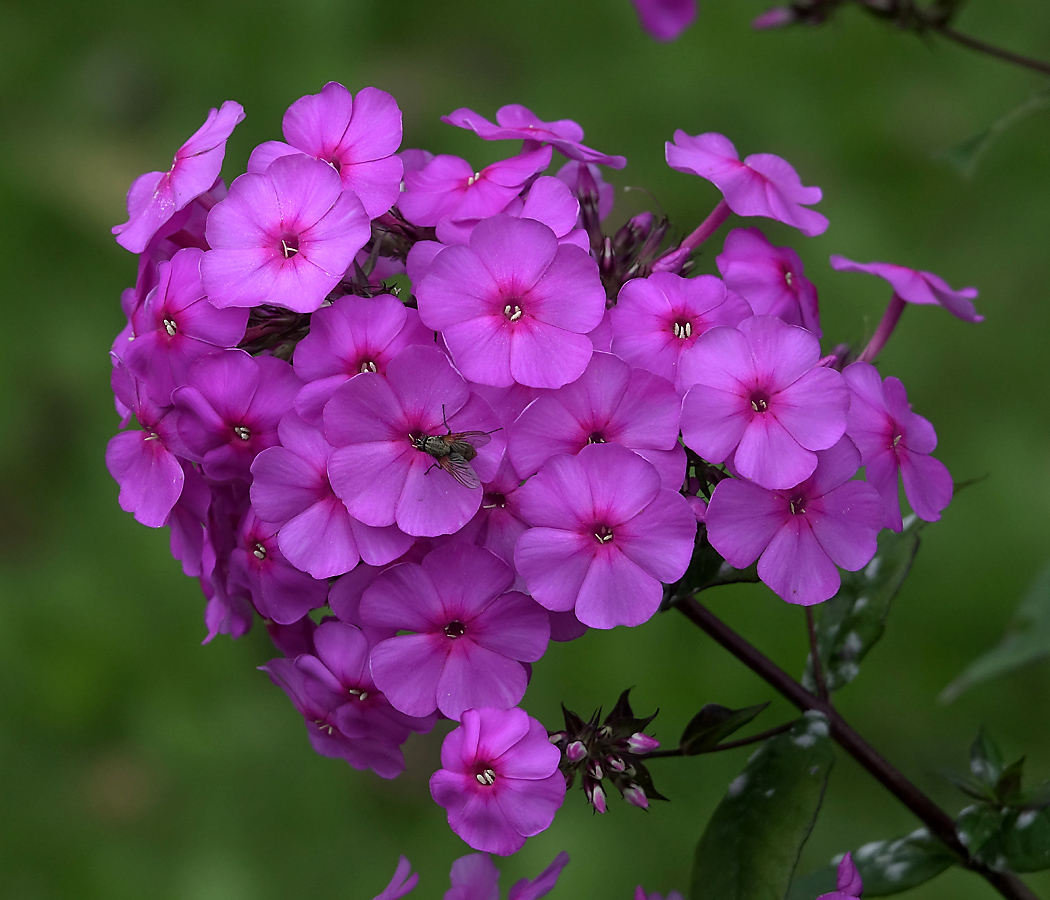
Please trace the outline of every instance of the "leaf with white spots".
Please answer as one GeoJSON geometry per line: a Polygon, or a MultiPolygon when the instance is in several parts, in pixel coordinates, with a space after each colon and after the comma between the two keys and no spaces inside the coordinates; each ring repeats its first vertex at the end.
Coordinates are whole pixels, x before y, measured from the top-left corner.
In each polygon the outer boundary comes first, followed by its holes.
{"type": "MultiPolygon", "coordinates": [[[[919,546],[919,532],[925,523],[909,515],[900,534],[885,529],[879,536],[877,552],[871,561],[859,572],[843,572],[841,586],[836,596],[820,605],[816,621],[817,643],[826,684],[829,690],[837,690],[852,681],[859,672],[859,663],[882,636],[890,606],[910,568],[919,546]]],[[[810,690],[815,690],[811,659],[808,659],[802,683],[810,690]]]]}
{"type": "Polygon", "coordinates": [[[752,720],[768,706],[767,702],[758,705],[736,710],[716,704],[706,704],[687,725],[682,734],[679,745],[683,755],[689,756],[711,751],[719,743],[752,720]]]}
{"type": "MultiPolygon", "coordinates": [[[[853,851],[851,855],[863,882],[862,895],[865,899],[896,894],[909,890],[935,877],[958,861],[957,857],[925,829],[920,829],[902,838],[868,843],[853,851]]],[[[822,892],[834,891],[836,871],[841,857],[836,857],[830,865],[794,880],[785,900],[811,900],[822,892]]]]}
{"type": "Polygon", "coordinates": [[[818,713],[810,712],[799,719],[791,730],[765,741],[749,760],[742,773],[730,783],[726,795],[715,810],[696,848],[689,896],[690,900],[783,900],[803,846],[815,821],[833,759],[826,719],[818,713]]]}

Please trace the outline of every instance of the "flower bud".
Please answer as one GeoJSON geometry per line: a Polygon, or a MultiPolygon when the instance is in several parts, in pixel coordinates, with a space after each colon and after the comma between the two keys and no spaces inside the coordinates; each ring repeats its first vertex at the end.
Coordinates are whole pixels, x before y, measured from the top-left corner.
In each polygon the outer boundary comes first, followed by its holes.
{"type": "Polygon", "coordinates": [[[578,740],[570,743],[566,749],[566,757],[571,763],[576,763],[586,757],[587,753],[586,747],[584,743],[578,740]]]}
{"type": "Polygon", "coordinates": [[[655,750],[660,746],[658,741],[650,736],[640,732],[636,732],[627,739],[627,747],[630,752],[637,754],[644,754],[649,753],[655,750]]]}
{"type": "Polygon", "coordinates": [[[606,767],[612,772],[617,773],[622,773],[626,768],[626,763],[619,756],[610,755],[605,758],[606,767]]]}
{"type": "Polygon", "coordinates": [[[607,810],[606,795],[600,783],[591,784],[589,781],[585,789],[588,801],[598,813],[604,814],[607,810]]]}
{"type": "Polygon", "coordinates": [[[649,801],[643,789],[635,783],[623,790],[622,795],[627,802],[640,808],[645,809],[649,808],[649,801]]]}

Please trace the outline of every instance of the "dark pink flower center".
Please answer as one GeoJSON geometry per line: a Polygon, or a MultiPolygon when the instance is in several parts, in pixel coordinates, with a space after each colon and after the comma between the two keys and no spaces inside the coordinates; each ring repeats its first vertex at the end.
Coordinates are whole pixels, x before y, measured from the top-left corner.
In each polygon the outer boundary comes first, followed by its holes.
{"type": "Polygon", "coordinates": [[[247,426],[241,425],[237,425],[232,428],[235,435],[241,440],[245,442],[249,441],[252,436],[251,430],[247,426]]]}
{"type": "Polygon", "coordinates": [[[488,762],[480,762],[475,764],[474,769],[475,778],[480,786],[491,787],[496,782],[496,772],[488,762]]]}
{"type": "Polygon", "coordinates": [[[519,320],[523,314],[523,308],[517,300],[512,298],[508,300],[503,309],[503,314],[509,321],[514,322],[519,320]]]}
{"type": "Polygon", "coordinates": [[[466,628],[464,624],[457,620],[454,620],[446,625],[444,629],[444,632],[449,638],[454,639],[465,634],[466,628]]]}
{"type": "Polygon", "coordinates": [[[608,525],[600,524],[595,527],[594,534],[595,537],[600,544],[605,544],[613,540],[613,531],[608,525]]]}
{"type": "Polygon", "coordinates": [[[168,335],[172,337],[177,333],[177,324],[172,318],[164,318],[163,323],[164,327],[168,335]]]}
{"type": "Polygon", "coordinates": [[[672,324],[672,331],[675,337],[684,340],[688,339],[692,336],[693,330],[691,321],[687,319],[677,319],[672,324]]]}
{"type": "Polygon", "coordinates": [[[800,495],[789,500],[789,510],[792,515],[805,515],[805,498],[800,495]]]}
{"type": "Polygon", "coordinates": [[[267,551],[263,544],[257,542],[252,550],[253,554],[258,560],[262,561],[267,558],[267,551]]]}
{"type": "Polygon", "coordinates": [[[768,396],[762,393],[752,393],[750,400],[752,408],[755,412],[762,413],[766,412],[769,407],[769,400],[768,396]]]}
{"type": "Polygon", "coordinates": [[[298,235],[286,234],[281,237],[281,250],[285,259],[289,259],[299,252],[299,242],[298,235]]]}
{"type": "Polygon", "coordinates": [[[367,700],[370,695],[368,691],[364,689],[353,688],[349,688],[347,692],[351,700],[356,700],[362,702],[367,700]]]}
{"type": "Polygon", "coordinates": [[[377,367],[375,362],[370,359],[365,359],[360,362],[357,371],[359,373],[373,373],[377,372],[377,367]]]}
{"type": "Polygon", "coordinates": [[[506,498],[504,494],[497,492],[485,492],[482,501],[482,508],[490,509],[495,508],[506,508],[506,498]]]}
{"type": "Polygon", "coordinates": [[[596,431],[591,433],[588,437],[587,442],[589,444],[602,443],[606,442],[604,436],[598,431],[596,431]]]}

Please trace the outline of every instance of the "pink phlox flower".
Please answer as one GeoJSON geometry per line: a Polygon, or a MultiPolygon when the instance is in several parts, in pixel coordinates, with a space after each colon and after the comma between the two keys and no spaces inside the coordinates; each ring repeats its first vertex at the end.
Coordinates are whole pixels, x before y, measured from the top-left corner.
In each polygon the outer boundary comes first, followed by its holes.
{"type": "Polygon", "coordinates": [[[500,140],[513,139],[550,144],[567,158],[587,163],[604,164],[616,169],[624,168],[627,158],[620,156],[610,156],[583,145],[584,130],[573,120],[542,121],[526,107],[516,104],[502,106],[496,113],[496,124],[469,109],[461,108],[441,118],[446,123],[473,131],[484,140],[500,140]]]}
{"type": "Polygon", "coordinates": [[[287,143],[272,141],[261,144],[251,154],[247,167],[248,173],[263,173],[275,159],[292,154],[303,153],[327,163],[339,174],[343,188],[359,197],[368,218],[373,219],[385,212],[398,200],[404,167],[397,153],[402,137],[402,116],[393,95],[374,87],[363,87],[355,97],[341,84],[329,81],[318,94],[304,96],[294,102],[284,116],[282,128],[287,143]]]}
{"type": "Polygon", "coordinates": [[[837,891],[821,895],[816,900],[853,900],[861,897],[863,886],[862,880],[849,852],[847,852],[839,864],[837,872],[837,891]]]}
{"type": "Polygon", "coordinates": [[[956,317],[969,322],[982,322],[984,317],[978,314],[972,301],[978,296],[977,288],[971,287],[955,290],[935,273],[911,269],[897,264],[877,262],[861,264],[838,255],[831,255],[830,260],[831,267],[839,271],[865,272],[882,278],[891,285],[896,295],[905,302],[923,305],[939,305],[956,317]]]}
{"type": "Polygon", "coordinates": [[[404,348],[413,344],[433,343],[434,333],[421,324],[418,313],[390,294],[383,294],[372,298],[353,296],[341,298],[331,305],[318,310],[311,316],[310,331],[296,346],[293,358],[294,371],[306,383],[295,399],[295,409],[310,424],[320,425],[324,406],[338,387],[361,372],[385,373],[388,363],[404,348]]]}
{"type": "Polygon", "coordinates": [[[169,171],[145,173],[133,182],[127,195],[128,221],[113,228],[118,244],[134,253],[142,253],[153,236],[174,214],[188,205],[193,199],[209,190],[216,181],[224,158],[226,143],[233,129],[244,117],[243,107],[233,101],[225,101],[219,109],[211,109],[205,122],[176,153],[169,171]]]}
{"type": "Polygon", "coordinates": [[[167,521],[170,531],[170,547],[173,557],[181,562],[184,574],[189,577],[197,577],[203,575],[206,535],[205,529],[212,497],[210,485],[194,464],[183,461],[184,485],[178,500],[172,508],[167,521]]]}
{"type": "MultiPolygon", "coordinates": [[[[449,155],[437,155],[422,170],[406,173],[403,190],[398,201],[398,207],[408,221],[419,226],[438,226],[447,221],[477,221],[499,213],[521,192],[527,182],[550,165],[552,150],[548,147],[540,147],[508,159],[500,160],[478,171],[462,158],[449,155]]],[[[445,243],[451,242],[439,230],[438,239],[445,243]]]]}
{"type": "Polygon", "coordinates": [[[242,589],[229,590],[230,557],[237,545],[239,529],[250,509],[250,502],[247,482],[237,480],[210,484],[210,501],[204,522],[205,536],[203,543],[200,584],[207,601],[204,618],[208,632],[202,643],[208,643],[218,634],[228,634],[235,639],[247,632],[254,620],[255,612],[248,590],[242,589]]]}
{"type": "Polygon", "coordinates": [[[228,592],[232,594],[247,594],[260,615],[282,624],[289,624],[298,620],[309,612],[326,604],[328,593],[328,581],[316,579],[293,566],[279,549],[275,528],[267,523],[262,522],[254,511],[249,511],[239,528],[236,547],[230,552],[228,592]]]}
{"type": "Polygon", "coordinates": [[[135,336],[127,348],[124,358],[129,368],[143,383],[156,403],[170,405],[172,391],[183,382],[190,365],[197,359],[235,346],[244,335],[248,317],[248,309],[216,309],[207,299],[201,285],[199,267],[203,252],[193,247],[178,250],[171,260],[160,264],[158,283],[132,318],[135,336]]]}
{"type": "Polygon", "coordinates": [[[208,631],[201,644],[209,644],[218,634],[226,634],[235,640],[248,632],[254,620],[254,609],[249,598],[243,594],[226,592],[225,585],[218,587],[216,580],[202,576],[200,580],[202,590],[207,601],[204,616],[205,625],[208,631]]]}
{"type": "Polygon", "coordinates": [[[397,867],[391,880],[381,893],[372,900],[399,900],[413,890],[418,882],[418,873],[412,872],[409,861],[406,857],[401,856],[397,867]]]}
{"type": "Polygon", "coordinates": [[[689,279],[666,272],[655,272],[647,278],[628,281],[620,290],[616,304],[608,313],[612,331],[612,352],[634,366],[640,367],[675,383],[682,394],[688,388],[680,384],[679,363],[683,354],[694,345],[702,334],[716,326],[735,327],[752,314],[749,304],[713,275],[702,275],[689,279]]]}
{"type": "Polygon", "coordinates": [[[278,444],[277,427],[282,417],[290,411],[301,384],[289,364],[275,357],[253,357],[241,350],[226,350],[216,354],[200,358],[189,368],[185,383],[173,392],[172,399],[178,413],[177,426],[189,459],[202,464],[205,474],[218,481],[237,479],[250,480],[250,465],[260,450],[278,444]]]}
{"type": "Polygon", "coordinates": [[[637,453],[656,467],[663,486],[675,490],[681,486],[685,473],[685,453],[678,441],[681,401],[672,383],[643,369],[634,368],[613,354],[595,352],[584,373],[574,382],[538,398],[522,412],[512,427],[508,444],[508,453],[517,473],[525,477],[535,473],[548,458],[560,453],[575,454],[588,444],[603,443],[620,444],[637,453]]]}
{"type": "Polygon", "coordinates": [[[108,471],[120,487],[118,501],[122,509],[133,514],[136,520],[148,527],[160,527],[166,523],[170,513],[183,491],[184,471],[174,451],[181,449],[182,443],[177,434],[174,417],[170,415],[170,407],[161,408],[149,399],[123,363],[116,359],[110,379],[114,393],[139,423],[141,430],[123,431],[111,438],[107,445],[105,459],[108,471]]]}
{"type": "Polygon", "coordinates": [[[319,430],[305,423],[293,412],[283,418],[277,429],[281,445],[263,450],[252,463],[251,503],[260,518],[278,528],[278,545],[288,560],[296,567],[318,579],[334,577],[350,571],[362,559],[370,565],[383,565],[400,557],[414,541],[392,525],[381,529],[366,525],[351,517],[340,499],[335,495],[328,478],[327,465],[332,449],[319,430]]]}
{"type": "Polygon", "coordinates": [[[794,168],[780,157],[770,154],[753,154],[741,162],[734,146],[726,137],[714,132],[691,136],[679,129],[675,132],[674,142],[665,144],[667,164],[675,170],[697,175],[713,183],[722,193],[730,209],[738,215],[768,217],[796,228],[808,236],[819,235],[827,229],[828,221],[823,215],[806,207],[821,201],[821,188],[803,186],[794,168]]]}
{"type": "Polygon", "coordinates": [[[504,211],[508,214],[539,221],[546,225],[553,231],[559,242],[576,244],[587,253],[590,249],[589,237],[582,228],[577,227],[580,213],[580,203],[562,180],[549,176],[541,176],[535,179],[524,196],[513,199],[504,211]]]}
{"type": "Polygon", "coordinates": [[[942,510],[951,502],[953,490],[952,479],[945,465],[930,455],[936,447],[937,437],[931,423],[911,410],[903,384],[897,378],[889,377],[882,381],[876,369],[868,363],[856,362],[846,368],[843,373],[852,393],[852,401],[847,418],[847,432],[860,451],[868,482],[878,490],[886,509],[885,526],[899,533],[903,527],[898,488],[898,472],[902,478],[906,497],[916,514],[925,521],[938,521],[942,510]]]}
{"type": "MultiPolygon", "coordinates": [[[[479,853],[462,857],[454,862],[450,874],[451,887],[444,895],[443,900],[500,900],[499,872],[487,854],[479,853]]],[[[568,854],[563,851],[557,855],[550,865],[534,879],[521,879],[512,886],[508,893],[508,900],[538,900],[554,888],[562,870],[569,861],[568,854]]]]}
{"type": "Polygon", "coordinates": [[[482,706],[510,709],[522,699],[529,679],[522,663],[537,661],[545,652],[550,635],[547,613],[527,595],[510,590],[515,575],[508,565],[486,550],[460,542],[434,548],[419,564],[406,563],[389,568],[363,593],[360,614],[365,627],[397,630],[397,635],[375,645],[370,658],[372,677],[396,709],[413,716],[426,716],[436,710],[457,721],[466,709],[482,706]]]}
{"type": "Polygon", "coordinates": [[[599,324],[605,311],[605,294],[595,261],[577,246],[561,244],[548,226],[534,220],[498,215],[480,222],[471,234],[469,246],[448,246],[436,256],[416,290],[421,320],[429,327],[441,332],[457,367],[469,381],[506,387],[515,382],[535,387],[559,387],[581,376],[593,350],[587,334],[599,324]]]}
{"type": "Polygon", "coordinates": [[[632,0],[642,26],[657,41],[668,42],[676,40],[684,30],[694,22],[697,16],[698,6],[696,0],[632,0]]]}
{"type": "MultiPolygon", "coordinates": [[[[599,221],[604,221],[612,211],[615,201],[615,188],[602,177],[600,168],[594,164],[570,159],[555,173],[555,177],[564,182],[577,199],[582,202],[592,191],[597,193],[597,206],[599,221]]],[[[582,220],[578,223],[582,228],[582,220]]]]}
{"type": "MultiPolygon", "coordinates": [[[[293,659],[301,654],[314,654],[315,650],[313,637],[318,625],[308,616],[304,616],[296,622],[285,624],[277,623],[271,620],[264,622],[267,632],[276,649],[286,657],[293,659]]],[[[331,621],[329,616],[325,621],[331,621]]]]}
{"type": "Polygon", "coordinates": [[[590,444],[573,456],[563,454],[551,458],[518,491],[519,508],[531,528],[520,537],[515,548],[515,564],[537,602],[553,611],[575,610],[578,620],[587,626],[606,629],[621,625],[640,625],[656,613],[662,598],[662,583],[672,583],[683,575],[692,555],[697,523],[683,496],[662,486],[656,468],[638,455],[617,444],[590,444]]]}
{"type": "Polygon", "coordinates": [[[732,464],[741,475],[769,489],[788,488],[811,476],[817,464],[815,452],[833,446],[844,433],[850,393],[839,372],[819,365],[820,345],[813,333],[772,316],[757,316],[744,320],[736,329],[721,327],[706,332],[682,358],[679,375],[683,385],[692,385],[684,397],[681,422],[684,443],[711,463],[720,463],[732,456],[732,464]]]}
{"type": "Polygon", "coordinates": [[[303,688],[320,703],[327,704],[332,697],[335,703],[332,719],[343,735],[350,739],[374,744],[388,748],[378,765],[368,766],[384,777],[394,777],[405,767],[399,748],[413,732],[426,733],[435,724],[435,717],[410,717],[396,710],[376,686],[369,671],[370,642],[362,630],[342,622],[327,620],[319,625],[313,634],[314,652],[295,657],[295,666],[309,677],[303,688]]]}
{"type": "MultiPolygon", "coordinates": [[[[456,540],[463,540],[483,548],[494,554],[509,565],[513,567],[513,552],[517,539],[528,527],[522,517],[518,506],[517,493],[522,481],[511,463],[510,458],[505,457],[493,479],[483,485],[484,492],[480,507],[474,517],[452,538],[456,540]]],[[[517,573],[513,589],[525,590],[524,582],[517,573]]]]}
{"type": "Polygon", "coordinates": [[[343,189],[338,174],[328,165],[303,154],[278,157],[263,173],[242,175],[232,183],[228,196],[210,211],[205,232],[211,248],[201,262],[202,281],[211,302],[218,307],[272,305],[299,312],[317,311],[371,235],[369,219],[355,193],[343,189]]]}
{"type": "Polygon", "coordinates": [[[785,601],[809,606],[833,597],[841,584],[837,566],[855,572],[868,563],[875,554],[877,534],[884,519],[883,505],[876,490],[866,482],[851,480],[860,466],[860,453],[846,436],[835,445],[817,454],[818,464],[811,477],[790,489],[773,491],[743,479],[733,478],[720,482],[713,492],[705,520],[711,545],[734,567],[742,569],[758,560],[758,576],[785,601]]]}
{"type": "Polygon", "coordinates": [[[563,802],[566,790],[565,780],[559,769],[561,752],[550,743],[544,726],[518,708],[506,710],[484,708],[464,711],[461,724],[444,739],[441,752],[442,767],[429,780],[434,801],[446,809],[450,828],[472,848],[504,856],[512,854],[522,847],[526,839],[546,829],[563,802]]]}
{"type": "Polygon", "coordinates": [[[494,413],[485,402],[470,391],[439,348],[410,345],[389,363],[386,376],[364,372],[338,388],[324,410],[325,435],[335,449],[329,460],[330,482],[352,516],[377,528],[396,523],[406,535],[433,536],[456,532],[476,513],[482,498],[481,483],[493,477],[503,455],[506,438],[494,413]],[[453,433],[472,433],[465,438],[478,453],[471,461],[446,459],[447,468],[438,467],[439,459],[417,445],[425,437],[446,435],[446,424],[453,433]],[[477,486],[469,486],[471,472],[477,477],[477,486]]]}
{"type": "Polygon", "coordinates": [[[774,315],[792,325],[798,325],[821,337],[818,300],[816,288],[803,274],[803,264],[797,253],[790,248],[773,246],[758,228],[733,229],[726,237],[723,252],[715,259],[727,287],[747,300],[756,315],[774,315]]]}

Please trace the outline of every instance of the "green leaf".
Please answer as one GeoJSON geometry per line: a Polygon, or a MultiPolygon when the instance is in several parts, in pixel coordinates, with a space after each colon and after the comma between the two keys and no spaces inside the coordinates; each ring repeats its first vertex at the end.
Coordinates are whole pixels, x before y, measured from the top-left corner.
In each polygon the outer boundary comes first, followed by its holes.
{"type": "MultiPolygon", "coordinates": [[[[817,643],[825,680],[829,690],[836,690],[848,684],[858,674],[860,662],[881,637],[890,605],[908,572],[919,547],[919,532],[925,523],[909,515],[900,534],[885,529],[879,537],[877,552],[869,564],[859,572],[843,573],[841,587],[835,597],[821,604],[816,624],[817,643]]],[[[816,690],[810,657],[803,678],[803,683],[811,692],[816,690]]]]}
{"type": "Polygon", "coordinates": [[[975,855],[990,867],[999,871],[1032,872],[1050,868],[1050,812],[1044,811],[1009,809],[996,814],[999,820],[997,830],[981,847],[975,855]]]}
{"type": "Polygon", "coordinates": [[[945,688],[940,697],[942,702],[949,703],[971,687],[1046,658],[1050,656],[1050,563],[1041,572],[1025,594],[1006,633],[998,645],[974,661],[950,684],[945,688]]]}
{"type": "MultiPolygon", "coordinates": [[[[862,897],[867,898],[893,895],[913,888],[935,877],[959,861],[948,848],[922,828],[900,839],[874,842],[864,845],[853,852],[852,857],[863,882],[862,897]]],[[[786,900],[811,900],[821,892],[833,891],[839,857],[830,865],[793,881],[786,900]]]]}
{"type": "Polygon", "coordinates": [[[996,800],[994,789],[990,786],[969,775],[963,774],[950,770],[941,770],[939,774],[967,796],[973,799],[986,803],[992,803],[996,800]]]}
{"type": "Polygon", "coordinates": [[[966,178],[972,177],[984,155],[999,136],[1025,118],[1050,106],[1050,88],[1045,88],[1038,91],[983,131],[965,140],[959,144],[941,153],[939,157],[958,171],[966,178]]]}
{"type": "Polygon", "coordinates": [[[732,709],[716,704],[706,704],[687,725],[680,740],[680,748],[684,756],[690,756],[709,751],[727,737],[752,720],[770,704],[768,702],[737,710],[732,709]]]}
{"type": "Polygon", "coordinates": [[[1026,757],[1023,757],[1003,769],[994,787],[995,797],[1002,806],[1017,806],[1022,796],[1023,769],[1026,757]]]}
{"type": "Polygon", "coordinates": [[[973,776],[980,782],[991,787],[995,786],[1003,772],[1004,764],[1002,753],[998,746],[981,726],[976,738],[971,746],[970,755],[970,769],[973,776]]]}
{"type": "Polygon", "coordinates": [[[812,711],[802,716],[790,731],[767,740],[756,750],[739,776],[731,782],[726,795],[715,810],[696,848],[689,896],[691,900],[782,900],[787,890],[802,847],[815,821],[833,759],[826,718],[812,711]]]}
{"type": "Polygon", "coordinates": [[[956,830],[961,842],[972,855],[977,855],[995,834],[999,828],[1001,817],[1000,811],[987,804],[979,804],[962,809],[956,820],[956,830]]]}

